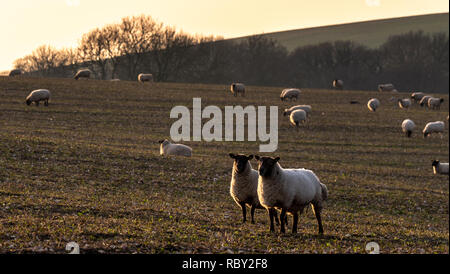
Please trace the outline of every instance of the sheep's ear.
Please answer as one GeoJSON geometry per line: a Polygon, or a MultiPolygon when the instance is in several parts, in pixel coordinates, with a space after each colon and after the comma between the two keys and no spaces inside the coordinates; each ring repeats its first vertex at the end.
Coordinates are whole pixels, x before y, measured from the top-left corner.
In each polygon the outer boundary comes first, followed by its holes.
{"type": "Polygon", "coordinates": [[[235,159],[236,156],[234,155],[236,154],[230,153],[229,152],[229,156],[234,159],[235,159]]]}
{"type": "Polygon", "coordinates": [[[257,161],[261,160],[260,159],[260,156],[256,155],[254,156],[257,161]]]}
{"type": "Polygon", "coordinates": [[[248,159],[249,160],[253,159],[253,155],[250,155],[247,157],[248,159]]]}
{"type": "Polygon", "coordinates": [[[280,160],[280,157],[277,157],[274,159],[276,163],[277,162],[280,160]]]}

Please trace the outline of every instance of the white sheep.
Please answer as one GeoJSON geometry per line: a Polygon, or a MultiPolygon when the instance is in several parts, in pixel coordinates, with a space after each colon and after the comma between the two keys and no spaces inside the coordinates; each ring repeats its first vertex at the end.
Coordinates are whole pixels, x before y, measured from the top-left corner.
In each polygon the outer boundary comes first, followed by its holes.
{"type": "Polygon", "coordinates": [[[78,80],[80,78],[90,78],[91,72],[89,69],[81,69],[79,70],[78,70],[74,77],[75,80],[78,80]]]}
{"type": "Polygon", "coordinates": [[[395,89],[393,84],[389,83],[390,84],[379,84],[378,86],[378,90],[381,92],[386,91],[390,91],[397,92],[397,90],[395,89]]]}
{"type": "Polygon", "coordinates": [[[295,106],[290,107],[292,108],[286,109],[284,110],[283,115],[283,116],[287,116],[291,114],[292,112],[292,111],[300,109],[304,110],[307,114],[309,116],[311,115],[312,111],[312,109],[310,105],[297,105],[295,106]]]}
{"type": "Polygon", "coordinates": [[[241,83],[232,83],[230,87],[230,90],[232,94],[236,97],[239,93],[243,96],[245,96],[245,85],[241,83]]]}
{"type": "Polygon", "coordinates": [[[342,90],[343,88],[344,82],[342,80],[336,79],[334,80],[333,81],[333,86],[334,88],[342,90]]]}
{"type": "Polygon", "coordinates": [[[138,76],[138,81],[142,83],[147,82],[153,82],[153,76],[152,74],[148,74],[140,73],[138,76]]]}
{"type": "Polygon", "coordinates": [[[367,104],[369,110],[373,112],[377,111],[375,110],[380,106],[380,102],[377,98],[373,98],[369,100],[367,104]]]}
{"type": "Polygon", "coordinates": [[[423,134],[424,138],[425,138],[433,133],[438,133],[442,134],[444,132],[445,126],[443,121],[434,121],[436,122],[431,122],[427,123],[423,130],[423,134]]]}
{"type": "Polygon", "coordinates": [[[411,94],[411,98],[415,103],[419,103],[420,101],[425,95],[423,92],[414,92],[411,94]]]}
{"type": "Polygon", "coordinates": [[[408,136],[406,137],[411,137],[411,135],[416,126],[414,122],[413,121],[409,119],[405,119],[402,123],[401,128],[402,126],[402,131],[408,136]]]}
{"type": "Polygon", "coordinates": [[[400,108],[404,108],[405,109],[409,108],[411,105],[411,100],[408,98],[404,98],[406,99],[398,99],[398,104],[400,108]]]}
{"type": "Polygon", "coordinates": [[[9,76],[12,77],[19,75],[23,74],[21,73],[23,72],[19,69],[14,69],[10,71],[9,76]]]}
{"type": "Polygon", "coordinates": [[[40,101],[44,101],[44,105],[47,106],[48,106],[48,102],[50,98],[50,91],[46,89],[36,89],[38,90],[33,90],[26,98],[26,104],[29,105],[33,102],[35,102],[36,106],[38,106],[40,101]]]}
{"type": "Polygon", "coordinates": [[[431,97],[432,99],[432,96],[425,95],[424,98],[423,96],[419,103],[421,107],[426,106],[428,107],[428,101],[431,97]]]}
{"type": "Polygon", "coordinates": [[[432,163],[433,170],[434,174],[449,174],[449,163],[442,163],[438,160],[434,160],[432,163]]]}
{"type": "Polygon", "coordinates": [[[289,99],[290,99],[291,102],[294,98],[297,100],[301,92],[301,90],[296,88],[288,88],[283,90],[280,95],[280,100],[283,101],[289,99]]]}
{"type": "Polygon", "coordinates": [[[166,138],[165,140],[161,140],[159,141],[160,145],[160,155],[174,155],[190,157],[192,156],[192,150],[193,149],[188,146],[181,144],[174,144],[169,141],[166,138]]]}
{"type": "Polygon", "coordinates": [[[299,109],[292,111],[290,115],[290,123],[298,128],[300,125],[300,123],[304,124],[306,121],[307,117],[307,113],[302,109],[299,109]]]}
{"type": "Polygon", "coordinates": [[[435,98],[433,97],[428,99],[428,107],[431,109],[440,109],[440,105],[444,102],[444,99],[442,98],[435,98]]]}
{"type": "Polygon", "coordinates": [[[294,218],[292,229],[293,234],[297,232],[298,212],[302,213],[305,207],[311,204],[318,222],[319,230],[319,234],[323,234],[323,230],[321,218],[321,213],[323,206],[323,202],[328,198],[328,189],[311,170],[303,169],[284,169],[278,162],[281,158],[263,157],[255,156],[259,164],[258,169],[259,175],[257,192],[259,200],[262,206],[268,210],[270,222],[270,231],[274,231],[274,226],[273,219],[277,209],[281,209],[280,219],[281,221],[280,232],[285,233],[284,222],[286,213],[292,214],[294,218]]]}

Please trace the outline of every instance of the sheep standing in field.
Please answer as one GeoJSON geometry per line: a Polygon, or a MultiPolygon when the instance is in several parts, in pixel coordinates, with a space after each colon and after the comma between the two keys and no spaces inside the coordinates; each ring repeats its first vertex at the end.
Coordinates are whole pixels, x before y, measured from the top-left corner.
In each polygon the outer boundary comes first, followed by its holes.
{"type": "Polygon", "coordinates": [[[393,84],[389,83],[390,84],[379,84],[378,87],[378,91],[382,92],[385,91],[390,91],[397,92],[397,90],[395,89],[393,84]]]}
{"type": "Polygon", "coordinates": [[[236,97],[239,93],[243,96],[245,96],[245,85],[241,83],[232,83],[230,87],[230,90],[232,94],[236,97]]]}
{"type": "Polygon", "coordinates": [[[26,98],[26,104],[29,105],[33,102],[35,102],[36,106],[39,106],[39,102],[42,101],[44,101],[44,105],[47,106],[48,106],[48,102],[50,98],[50,91],[46,89],[39,89],[32,91],[26,98]]]}
{"type": "Polygon", "coordinates": [[[258,169],[259,175],[257,192],[259,200],[262,206],[268,210],[270,222],[270,231],[274,231],[274,226],[273,219],[277,209],[281,209],[280,219],[281,221],[280,230],[281,234],[285,232],[284,221],[287,212],[293,215],[293,221],[292,232],[297,233],[298,212],[302,213],[305,207],[311,204],[318,222],[319,230],[319,234],[323,234],[323,230],[321,218],[321,213],[323,206],[323,202],[328,198],[328,189],[311,170],[303,169],[284,169],[278,162],[281,158],[264,157],[254,156],[258,162],[258,169]]]}
{"type": "Polygon", "coordinates": [[[377,98],[373,98],[369,100],[367,104],[369,110],[373,112],[377,111],[375,110],[380,106],[380,102],[377,98]]]}
{"type": "Polygon", "coordinates": [[[431,109],[435,109],[439,110],[440,109],[440,105],[444,102],[444,99],[442,98],[435,98],[433,97],[428,99],[428,107],[431,109]]]}
{"type": "Polygon", "coordinates": [[[10,71],[9,76],[12,77],[19,75],[23,74],[21,73],[23,72],[19,69],[14,69],[10,71]]]}
{"type": "Polygon", "coordinates": [[[412,120],[408,119],[405,119],[402,123],[401,128],[402,126],[402,131],[408,136],[406,137],[411,137],[411,135],[413,131],[415,128],[415,124],[412,120]]]}
{"type": "Polygon", "coordinates": [[[188,146],[181,144],[173,144],[169,141],[166,138],[165,140],[161,140],[159,141],[160,145],[160,154],[161,156],[166,155],[173,155],[191,157],[192,155],[192,150],[193,149],[188,146]]]}
{"type": "Polygon", "coordinates": [[[433,133],[440,133],[442,136],[442,134],[444,131],[445,126],[443,121],[434,121],[436,122],[431,122],[427,123],[423,130],[423,134],[424,138],[425,138],[433,133]]]}
{"type": "Polygon", "coordinates": [[[400,108],[406,109],[410,107],[411,105],[411,100],[407,98],[405,99],[398,99],[398,104],[400,108]]]}
{"type": "MultiPolygon", "coordinates": [[[[254,213],[255,209],[263,209],[259,201],[257,192],[258,180],[258,172],[252,168],[250,161],[253,157],[253,155],[246,156],[241,154],[237,154],[230,153],[229,156],[234,160],[232,172],[232,176],[230,186],[230,193],[235,202],[241,207],[243,216],[243,223],[247,222],[246,221],[246,206],[251,207],[251,223],[255,223],[254,218],[254,213]]],[[[275,219],[278,225],[279,223],[278,216],[275,216],[275,219]]]]}
{"type": "Polygon", "coordinates": [[[310,105],[297,105],[295,106],[290,107],[292,108],[286,109],[284,110],[283,115],[284,116],[290,116],[291,113],[295,110],[301,109],[305,111],[308,116],[310,116],[312,112],[312,109],[310,105]]]}
{"type": "Polygon", "coordinates": [[[142,73],[138,75],[138,81],[142,83],[147,82],[153,82],[153,75],[151,74],[146,74],[142,73]]]}
{"type": "Polygon", "coordinates": [[[431,97],[432,99],[432,96],[424,95],[426,96],[423,96],[419,103],[419,104],[421,107],[426,106],[428,107],[428,101],[431,97]]]}
{"type": "Polygon", "coordinates": [[[344,82],[342,80],[336,79],[333,82],[333,86],[336,90],[337,89],[343,90],[344,82]]]}
{"type": "Polygon", "coordinates": [[[298,109],[293,111],[292,111],[290,115],[290,123],[298,129],[300,125],[300,123],[304,124],[305,123],[307,118],[307,114],[304,110],[300,109],[298,109]]]}
{"type": "Polygon", "coordinates": [[[91,71],[88,69],[80,69],[82,70],[78,70],[74,77],[75,80],[78,80],[80,78],[85,78],[89,79],[91,74],[91,71]]]}
{"type": "Polygon", "coordinates": [[[296,88],[287,88],[289,89],[285,89],[281,92],[280,97],[281,101],[286,101],[284,100],[290,99],[291,102],[294,98],[297,100],[301,92],[301,90],[296,88]]]}
{"type": "Polygon", "coordinates": [[[433,170],[434,174],[449,174],[449,163],[440,163],[440,161],[438,160],[434,160],[432,163],[433,170]]]}
{"type": "Polygon", "coordinates": [[[414,92],[411,94],[411,98],[415,103],[419,103],[421,99],[425,96],[425,94],[421,92],[414,92]]]}

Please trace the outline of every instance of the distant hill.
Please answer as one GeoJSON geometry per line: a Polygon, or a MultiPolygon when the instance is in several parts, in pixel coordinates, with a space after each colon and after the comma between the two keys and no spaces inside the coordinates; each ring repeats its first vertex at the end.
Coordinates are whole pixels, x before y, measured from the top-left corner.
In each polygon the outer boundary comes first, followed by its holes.
{"type": "MultiPolygon", "coordinates": [[[[437,14],[423,15],[386,19],[360,22],[303,29],[285,31],[262,34],[265,37],[274,39],[284,46],[290,51],[298,47],[313,44],[317,44],[323,42],[341,40],[350,40],[364,45],[371,48],[376,48],[386,41],[389,36],[414,31],[422,30],[427,33],[442,32],[449,34],[449,13],[441,13],[437,14]]],[[[228,40],[239,41],[248,37],[247,36],[228,40]]]]}

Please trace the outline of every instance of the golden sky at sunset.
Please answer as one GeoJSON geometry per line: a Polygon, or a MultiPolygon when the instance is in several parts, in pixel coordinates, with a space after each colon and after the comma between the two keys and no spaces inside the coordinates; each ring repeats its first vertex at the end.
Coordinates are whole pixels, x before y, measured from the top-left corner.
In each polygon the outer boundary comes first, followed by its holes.
{"type": "Polygon", "coordinates": [[[142,14],[149,15],[164,24],[174,26],[188,33],[223,36],[228,38],[260,33],[327,25],[394,17],[444,12],[449,12],[449,0],[305,0],[166,0],[128,0],[124,1],[106,0],[19,0],[10,1],[1,0],[0,17],[2,43],[0,43],[0,71],[12,69],[14,59],[22,57],[41,45],[49,44],[58,48],[75,46],[82,35],[92,29],[110,23],[119,22],[122,17],[142,14]]]}

